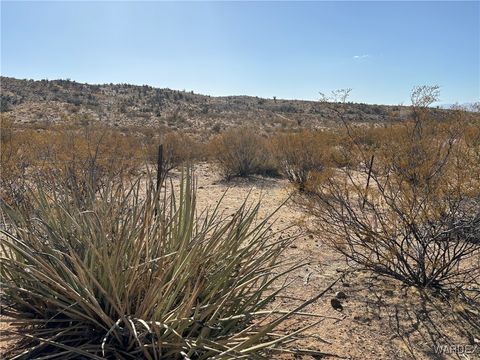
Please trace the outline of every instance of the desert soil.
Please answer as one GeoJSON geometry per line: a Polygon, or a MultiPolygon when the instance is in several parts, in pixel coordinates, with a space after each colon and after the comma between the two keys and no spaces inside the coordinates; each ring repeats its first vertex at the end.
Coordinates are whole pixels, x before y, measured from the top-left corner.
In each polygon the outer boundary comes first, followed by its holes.
{"type": "MultiPolygon", "coordinates": [[[[480,359],[480,343],[475,354],[438,354],[434,347],[444,345],[468,345],[480,338],[480,334],[474,334],[462,320],[463,307],[457,306],[454,311],[431,294],[424,293],[410,287],[403,287],[401,283],[348,267],[346,261],[327,246],[320,235],[309,232],[311,221],[292,201],[287,201],[274,216],[273,230],[282,230],[282,236],[298,236],[284,254],[289,259],[305,262],[305,266],[290,275],[291,284],[282,297],[278,297],[272,307],[289,310],[320,293],[346,271],[345,277],[323,296],[302,311],[320,315],[325,318],[290,320],[287,326],[291,332],[315,321],[323,320],[307,331],[306,335],[292,345],[292,351],[303,349],[317,350],[316,354],[307,355],[301,351],[294,356],[274,355],[274,358],[288,359],[338,359],[480,359]],[[330,301],[339,290],[346,294],[346,299],[342,301],[343,311],[338,311],[333,308],[330,301]]],[[[198,186],[197,200],[199,208],[215,205],[227,190],[221,205],[226,214],[233,213],[244,201],[248,194],[251,202],[261,200],[260,216],[265,216],[275,210],[288,199],[292,189],[286,180],[265,178],[237,179],[225,184],[213,164],[201,164],[196,167],[198,186]]],[[[4,341],[0,343],[0,351],[10,345],[4,341]]],[[[175,171],[172,175],[175,182],[181,175],[175,171]]],[[[0,331],[9,325],[0,322],[0,331]]]]}

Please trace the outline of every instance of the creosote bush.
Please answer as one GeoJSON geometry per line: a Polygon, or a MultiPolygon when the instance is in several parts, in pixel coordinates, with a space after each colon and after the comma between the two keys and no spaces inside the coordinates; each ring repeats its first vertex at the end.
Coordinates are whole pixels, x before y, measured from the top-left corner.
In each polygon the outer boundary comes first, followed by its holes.
{"type": "Polygon", "coordinates": [[[300,191],[305,191],[310,180],[326,170],[331,164],[331,158],[335,141],[335,135],[331,132],[305,130],[295,133],[291,132],[289,133],[278,134],[272,139],[273,151],[283,175],[291,182],[295,184],[300,191]]]}
{"type": "Polygon", "coordinates": [[[249,205],[245,202],[232,216],[225,218],[220,215],[218,208],[202,211],[197,210],[194,178],[188,170],[182,177],[179,193],[171,189],[157,192],[152,183],[137,181],[131,185],[118,181],[107,184],[98,191],[91,190],[87,195],[73,191],[71,187],[41,185],[29,189],[33,211],[24,211],[20,206],[13,207],[2,201],[2,210],[5,222],[1,231],[1,266],[3,315],[8,317],[13,328],[9,332],[22,336],[24,341],[16,343],[13,353],[23,358],[55,357],[65,359],[167,359],[262,358],[273,347],[277,352],[301,330],[282,336],[273,330],[296,312],[269,311],[265,308],[284,287],[273,282],[299,266],[278,258],[292,240],[270,231],[267,224],[269,217],[257,223],[259,204],[249,205]]]}
{"type": "Polygon", "coordinates": [[[2,131],[1,142],[0,163],[2,171],[2,176],[0,180],[0,192],[3,199],[12,202],[21,202],[24,198],[25,190],[29,179],[35,178],[45,180],[54,177],[57,181],[77,187],[78,191],[85,193],[88,185],[82,180],[89,179],[95,179],[94,185],[98,188],[105,182],[138,174],[142,167],[146,162],[145,152],[141,143],[136,136],[128,136],[114,129],[94,124],[73,124],[46,125],[44,129],[37,129],[26,126],[15,124],[6,116],[2,115],[1,120],[2,131]]]}
{"type": "Polygon", "coordinates": [[[274,160],[271,153],[268,149],[266,139],[259,135],[255,129],[246,127],[242,127],[229,130],[213,138],[209,144],[211,157],[219,164],[220,170],[227,180],[235,176],[244,177],[256,174],[274,176],[278,174],[274,160]]]}
{"type": "Polygon", "coordinates": [[[339,168],[328,177],[311,185],[310,193],[300,198],[300,203],[316,218],[317,229],[327,236],[330,245],[354,263],[384,275],[398,279],[407,284],[422,287],[463,287],[479,275],[477,266],[480,255],[480,199],[479,164],[476,160],[476,124],[467,124],[464,112],[452,111],[449,119],[438,120],[432,117],[429,109],[414,105],[413,118],[400,124],[390,124],[381,130],[383,137],[375,137],[375,143],[366,144],[355,135],[362,131],[346,124],[351,144],[344,148],[352,150],[351,157],[360,160],[356,166],[339,168]]]}

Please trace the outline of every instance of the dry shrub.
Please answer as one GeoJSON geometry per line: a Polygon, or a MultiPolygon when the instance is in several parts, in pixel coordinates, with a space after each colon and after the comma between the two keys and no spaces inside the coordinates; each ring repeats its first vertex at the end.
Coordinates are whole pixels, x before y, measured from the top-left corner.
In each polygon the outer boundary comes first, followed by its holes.
{"type": "Polygon", "coordinates": [[[480,115],[478,115],[478,118],[471,123],[466,125],[463,139],[465,146],[462,150],[459,155],[465,155],[461,161],[465,162],[465,167],[471,170],[470,172],[471,176],[476,176],[479,183],[480,183],[480,115]]]}
{"type": "Polygon", "coordinates": [[[79,130],[75,128],[62,130],[55,132],[45,145],[46,155],[44,157],[46,161],[43,169],[50,167],[52,172],[57,172],[60,177],[75,186],[80,185],[79,191],[86,192],[88,184],[82,183],[87,179],[91,179],[93,186],[99,188],[106,182],[137,174],[146,163],[146,158],[141,144],[137,138],[125,135],[115,130],[98,126],[87,126],[79,130]]]}
{"type": "Polygon", "coordinates": [[[26,170],[31,163],[30,157],[28,153],[21,150],[28,148],[26,138],[20,138],[14,134],[14,122],[7,116],[3,114],[0,117],[1,122],[0,127],[0,147],[0,165],[1,169],[0,184],[1,197],[12,203],[21,201],[25,191],[24,185],[25,181],[26,170]]]}
{"type": "Polygon", "coordinates": [[[210,142],[209,147],[212,158],[219,164],[222,173],[228,180],[235,176],[244,177],[257,174],[272,176],[277,175],[277,170],[274,161],[268,148],[267,142],[255,129],[246,127],[241,127],[229,130],[213,138],[210,142]]]}
{"type": "Polygon", "coordinates": [[[47,126],[41,130],[17,125],[2,116],[1,158],[2,177],[1,184],[2,198],[17,202],[22,200],[26,182],[34,178],[38,180],[54,177],[59,181],[80,187],[77,191],[86,192],[86,181],[94,182],[88,186],[100,187],[106,181],[136,174],[146,162],[143,148],[138,138],[134,136],[124,134],[116,130],[98,125],[86,124],[81,126],[75,125],[55,125],[47,126]]]}
{"type": "Polygon", "coordinates": [[[169,132],[160,137],[153,139],[150,143],[148,151],[149,161],[153,164],[157,164],[158,154],[158,147],[161,143],[163,146],[163,160],[162,167],[165,175],[173,169],[181,166],[187,163],[192,163],[201,159],[205,156],[205,150],[201,143],[198,142],[188,135],[177,132],[169,132]]]}
{"type": "Polygon", "coordinates": [[[354,127],[353,126],[349,127],[347,132],[344,135],[344,140],[346,141],[346,145],[351,145],[349,141],[352,137],[355,139],[355,146],[360,146],[364,149],[374,149],[378,148],[385,143],[385,139],[391,135],[391,127],[386,124],[380,125],[371,125],[367,127],[366,125],[361,125],[354,127]]]}
{"type": "Polygon", "coordinates": [[[281,172],[288,180],[296,185],[300,191],[306,190],[309,181],[324,171],[331,163],[333,149],[336,139],[336,135],[331,132],[304,130],[302,132],[277,134],[272,141],[274,153],[280,168],[281,172]]]}
{"type": "Polygon", "coordinates": [[[449,113],[450,118],[441,122],[431,117],[428,109],[415,107],[412,120],[399,125],[390,125],[382,130],[382,138],[376,140],[375,146],[366,146],[354,136],[355,132],[347,125],[351,142],[352,156],[361,160],[355,168],[347,167],[339,169],[331,176],[312,185],[312,193],[302,198],[301,203],[316,217],[318,229],[324,233],[333,247],[352,261],[374,271],[400,280],[408,284],[423,287],[462,286],[467,283],[472,283],[472,278],[479,275],[474,257],[480,256],[480,187],[478,168],[474,158],[477,129],[471,129],[466,133],[465,114],[459,111],[449,113]]]}

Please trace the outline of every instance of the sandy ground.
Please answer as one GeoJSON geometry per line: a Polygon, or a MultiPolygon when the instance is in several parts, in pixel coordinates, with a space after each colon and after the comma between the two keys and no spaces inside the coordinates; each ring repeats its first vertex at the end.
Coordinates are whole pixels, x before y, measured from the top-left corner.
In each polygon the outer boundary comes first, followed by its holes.
{"type": "MultiPolygon", "coordinates": [[[[284,295],[287,298],[279,298],[274,306],[290,309],[304,300],[314,297],[339,277],[344,270],[348,271],[344,280],[338,283],[323,297],[304,310],[329,317],[306,332],[312,337],[297,344],[299,348],[312,348],[331,355],[324,358],[373,359],[480,359],[480,343],[475,354],[437,354],[435,347],[440,345],[467,345],[480,336],[462,322],[460,314],[464,309],[459,305],[455,313],[443,302],[413,288],[403,287],[401,283],[376,276],[368,272],[356,271],[348,267],[344,258],[333,251],[323,243],[321,238],[308,232],[309,219],[291,201],[283,205],[275,215],[274,231],[291,226],[284,235],[300,235],[286,252],[285,256],[308,264],[293,274],[293,282],[284,295]],[[339,290],[348,296],[343,302],[343,311],[339,312],[331,306],[330,301],[339,290]]],[[[250,192],[251,201],[262,200],[261,215],[268,215],[288,199],[291,188],[286,180],[259,178],[234,180],[227,184],[222,182],[214,166],[207,164],[197,167],[199,205],[213,205],[228,188],[221,207],[233,212],[250,192]]],[[[295,330],[306,323],[293,324],[289,330],[295,330]]],[[[311,356],[304,356],[305,360],[316,358],[311,356]]]]}
{"type": "MultiPolygon", "coordinates": [[[[346,276],[321,298],[303,310],[325,316],[323,320],[306,332],[307,337],[292,345],[292,349],[313,349],[326,354],[285,356],[275,355],[274,358],[324,359],[480,359],[480,334],[476,333],[465,318],[465,307],[457,304],[454,309],[430,295],[412,288],[402,287],[401,283],[376,276],[370,273],[349,268],[343,258],[335,253],[323,243],[322,238],[306,231],[310,220],[293,203],[287,201],[275,215],[276,221],[272,226],[274,230],[291,227],[283,232],[284,236],[297,235],[297,239],[286,251],[284,256],[308,264],[291,274],[292,283],[282,297],[278,297],[272,306],[283,309],[291,309],[300,303],[317,295],[348,269],[346,276]],[[474,353],[460,354],[461,350],[441,353],[434,348],[442,345],[469,345],[467,352],[474,348],[474,353]],[[343,311],[337,311],[331,305],[330,301],[338,291],[344,292],[348,298],[342,301],[343,311]]],[[[201,164],[195,169],[198,180],[198,208],[214,205],[227,190],[221,207],[226,213],[233,212],[241,205],[248,193],[252,202],[261,199],[260,215],[265,216],[277,208],[289,198],[290,186],[285,180],[260,178],[246,179],[236,179],[228,183],[223,182],[212,164],[201,164]]],[[[293,320],[288,323],[288,331],[294,331],[314,320],[308,319],[293,320]]],[[[0,342],[0,350],[9,346],[8,342],[0,342]]],[[[174,171],[172,178],[177,180],[180,174],[174,171]]],[[[0,324],[0,330],[9,324],[0,324]]]]}

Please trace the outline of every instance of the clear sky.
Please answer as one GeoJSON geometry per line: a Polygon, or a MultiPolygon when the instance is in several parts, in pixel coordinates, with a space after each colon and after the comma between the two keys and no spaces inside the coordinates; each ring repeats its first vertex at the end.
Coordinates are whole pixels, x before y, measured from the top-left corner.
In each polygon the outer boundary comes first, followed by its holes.
{"type": "Polygon", "coordinates": [[[439,84],[442,88],[441,103],[472,102],[480,99],[480,2],[281,2],[29,2],[1,1],[1,75],[20,78],[47,79],[69,78],[80,82],[145,84],[213,95],[256,95],[264,97],[318,99],[318,92],[347,87],[354,88],[350,100],[370,103],[407,104],[411,87],[422,84],[439,84]]]}

